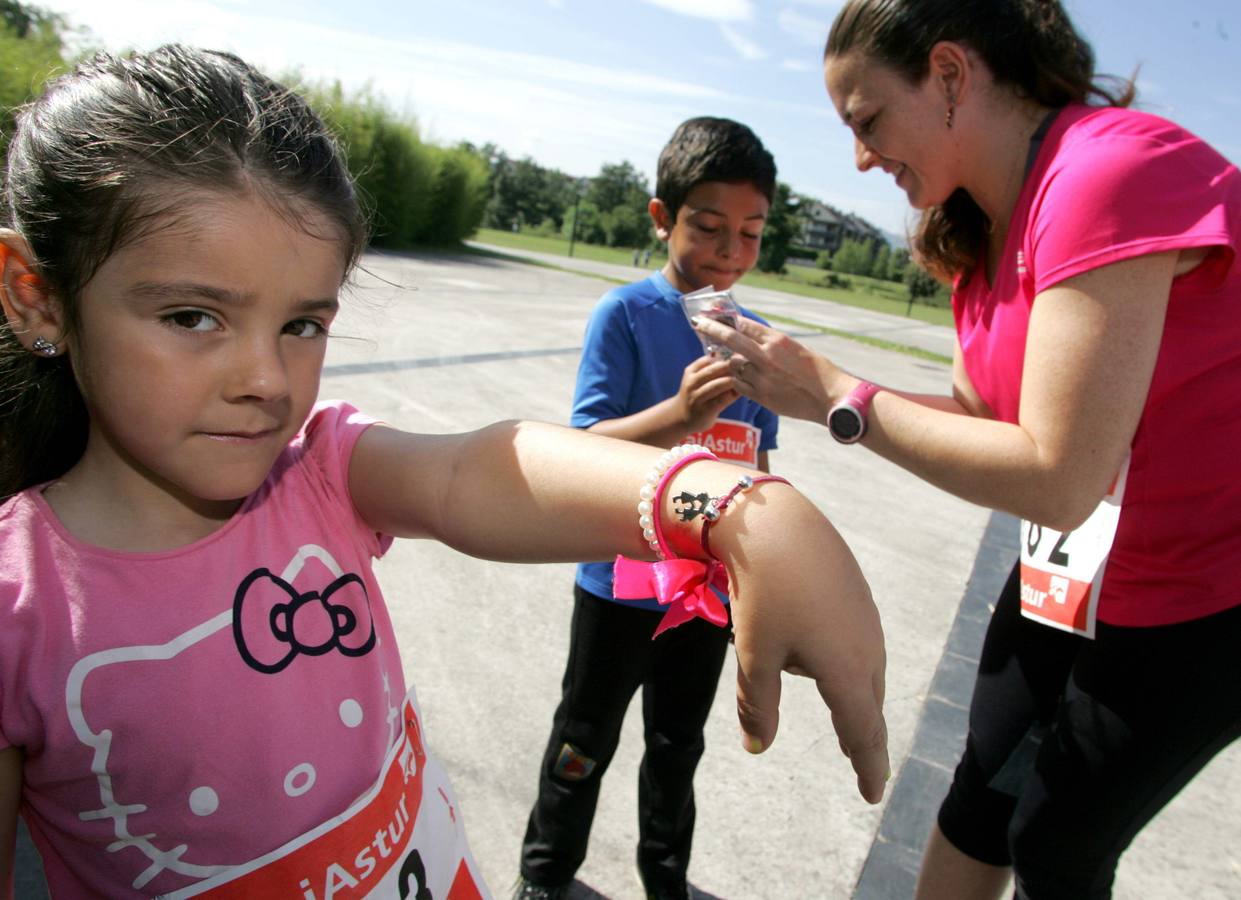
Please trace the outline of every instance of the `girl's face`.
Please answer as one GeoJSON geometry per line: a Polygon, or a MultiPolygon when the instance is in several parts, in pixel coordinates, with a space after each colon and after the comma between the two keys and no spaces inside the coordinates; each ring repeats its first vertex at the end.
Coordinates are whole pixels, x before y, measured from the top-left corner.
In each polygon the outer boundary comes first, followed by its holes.
{"type": "Polygon", "coordinates": [[[82,477],[109,478],[112,492],[138,502],[174,499],[197,510],[226,511],[262,483],[282,449],[303,423],[317,394],[328,329],[338,308],[337,296],[345,274],[341,248],[326,217],[308,212],[302,229],[253,194],[229,195],[197,191],[184,196],[176,207],[184,212],[151,233],[122,247],[106,260],[81,293],[81,328],[70,348],[74,370],[91,416],[87,450],[75,471],[82,477]]]}
{"type": "Polygon", "coordinates": [[[914,208],[924,209],[944,202],[958,186],[951,173],[953,131],[944,124],[949,102],[940,85],[929,75],[921,84],[912,85],[892,68],[871,60],[861,52],[851,52],[838,57],[829,57],[825,64],[825,81],[830,97],[842,120],[854,132],[856,165],[863,173],[877,166],[894,177],[914,208]]]}

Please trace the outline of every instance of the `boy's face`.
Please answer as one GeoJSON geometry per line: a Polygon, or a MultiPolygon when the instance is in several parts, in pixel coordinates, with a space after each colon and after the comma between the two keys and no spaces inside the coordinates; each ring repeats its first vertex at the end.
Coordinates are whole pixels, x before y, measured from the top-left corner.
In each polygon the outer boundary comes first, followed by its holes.
{"type": "Polygon", "coordinates": [[[683,293],[711,286],[718,290],[727,290],[756,263],[769,206],[769,200],[750,182],[711,182],[700,183],[691,189],[673,221],[666,206],[658,199],[652,199],[649,208],[659,239],[667,242],[669,259],[662,272],[672,285],[683,293]]]}

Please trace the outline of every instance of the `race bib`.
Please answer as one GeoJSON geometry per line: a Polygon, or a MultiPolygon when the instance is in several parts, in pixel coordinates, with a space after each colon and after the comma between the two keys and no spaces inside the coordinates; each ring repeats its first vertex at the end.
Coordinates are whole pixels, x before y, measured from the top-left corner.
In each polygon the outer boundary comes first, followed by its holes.
{"type": "Polygon", "coordinates": [[[703,445],[722,460],[757,469],[760,432],[758,428],[748,423],[726,419],[718,419],[709,430],[688,434],[684,441],[703,445]]]}
{"type": "Polygon", "coordinates": [[[307,900],[351,900],[407,897],[416,900],[482,900],[491,898],[469,852],[459,811],[444,771],[428,756],[422,739],[418,711],[411,691],[402,704],[404,732],[388,753],[379,780],[347,811],[262,857],[192,886],[165,896],[170,900],[193,897],[221,900],[232,898],[280,897],[307,900]]]}
{"type": "Polygon", "coordinates": [[[1074,531],[1060,532],[1023,520],[1021,526],[1020,596],[1022,616],[1047,625],[1093,639],[1095,634],[1097,606],[1104,571],[1119,521],[1129,462],[1127,456],[1109,491],[1088,519],[1074,531]]]}

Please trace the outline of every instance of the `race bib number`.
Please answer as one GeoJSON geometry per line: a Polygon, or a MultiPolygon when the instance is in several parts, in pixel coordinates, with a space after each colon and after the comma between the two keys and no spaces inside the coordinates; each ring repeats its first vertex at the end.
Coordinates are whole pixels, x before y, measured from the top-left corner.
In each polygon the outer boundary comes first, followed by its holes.
{"type": "Polygon", "coordinates": [[[718,419],[711,428],[706,431],[688,434],[684,441],[703,445],[722,460],[757,469],[760,432],[758,428],[748,423],[725,419],[718,419]]]}
{"type": "Polygon", "coordinates": [[[1095,635],[1097,606],[1104,571],[1119,521],[1129,461],[1127,456],[1110,490],[1087,520],[1074,531],[1060,532],[1023,520],[1021,526],[1020,597],[1022,615],[1047,625],[1093,639],[1095,635]]]}
{"type": "Polygon", "coordinates": [[[167,896],[168,900],[193,897],[219,899],[276,897],[300,900],[378,900],[382,898],[425,900],[483,900],[490,897],[470,854],[451,787],[438,763],[428,756],[421,735],[419,714],[411,692],[402,703],[404,731],[387,756],[379,779],[349,810],[264,856],[167,896]]]}

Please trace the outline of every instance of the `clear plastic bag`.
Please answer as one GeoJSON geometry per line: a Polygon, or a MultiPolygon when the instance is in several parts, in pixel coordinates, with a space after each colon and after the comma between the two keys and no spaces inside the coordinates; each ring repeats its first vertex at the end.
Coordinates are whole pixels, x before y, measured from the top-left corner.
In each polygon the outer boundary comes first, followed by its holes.
{"type": "MultiPolygon", "coordinates": [[[[707,317],[735,329],[742,313],[729,291],[716,291],[712,286],[681,295],[681,302],[687,318],[707,317]]],[[[714,344],[706,336],[696,331],[705,352],[726,359],[731,356],[731,351],[726,347],[714,344]]]]}

